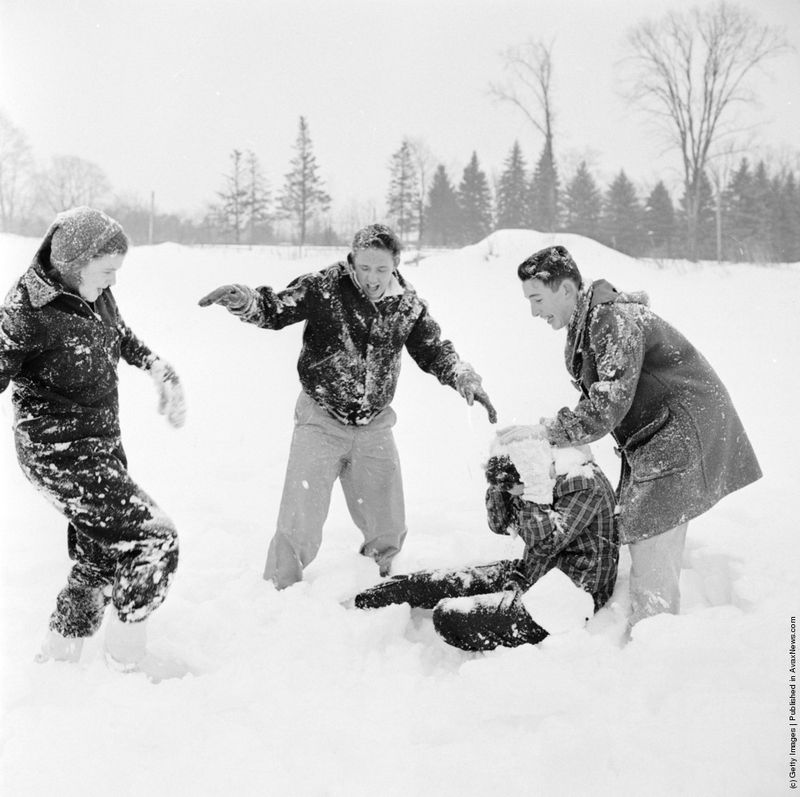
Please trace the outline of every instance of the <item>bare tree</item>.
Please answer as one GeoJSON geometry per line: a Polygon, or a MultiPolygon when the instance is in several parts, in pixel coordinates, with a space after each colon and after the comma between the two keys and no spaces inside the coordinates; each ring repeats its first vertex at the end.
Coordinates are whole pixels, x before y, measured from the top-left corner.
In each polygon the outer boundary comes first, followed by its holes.
{"type": "Polygon", "coordinates": [[[723,0],[714,6],[702,9],[696,8],[685,14],[671,12],[658,20],[646,20],[630,30],[628,40],[632,54],[629,60],[633,71],[630,98],[652,114],[668,134],[670,145],[681,152],[686,201],[688,255],[694,259],[697,251],[698,218],[702,177],[713,144],[728,132],[723,126],[731,121],[731,111],[735,105],[754,102],[754,96],[747,88],[747,81],[756,68],[787,47],[779,31],[758,23],[751,14],[723,0]]]}
{"type": "Polygon", "coordinates": [[[255,242],[258,230],[271,234],[270,224],[272,219],[270,208],[271,195],[268,185],[259,161],[254,152],[249,150],[246,158],[247,182],[246,186],[247,194],[247,205],[249,240],[251,244],[255,242]]]}
{"type": "Polygon", "coordinates": [[[220,202],[212,207],[212,211],[217,224],[227,233],[231,233],[235,244],[241,243],[241,236],[247,222],[247,208],[249,193],[246,183],[246,168],[242,158],[242,152],[235,148],[231,153],[230,157],[232,164],[230,173],[225,176],[225,185],[223,190],[217,192],[220,202]]]}
{"type": "Polygon", "coordinates": [[[80,205],[93,205],[110,191],[110,184],[103,170],[93,162],[74,156],[54,156],[49,169],[42,175],[41,188],[45,200],[53,211],[58,212],[80,205]]]}
{"type": "Polygon", "coordinates": [[[33,162],[30,147],[23,131],[16,127],[4,113],[0,112],[0,229],[5,232],[12,230],[19,214],[20,204],[29,193],[33,162]]]}
{"type": "Polygon", "coordinates": [[[417,176],[418,193],[416,198],[417,236],[417,249],[421,249],[421,244],[424,233],[425,207],[425,201],[429,190],[431,177],[435,167],[435,159],[431,150],[424,140],[420,138],[409,139],[412,160],[417,176]]]}
{"type": "Polygon", "coordinates": [[[509,103],[521,111],[534,128],[544,136],[544,143],[536,170],[544,177],[535,188],[539,195],[534,204],[540,206],[538,215],[548,219],[547,226],[554,229],[557,216],[559,200],[554,149],[553,55],[553,44],[546,44],[541,41],[529,40],[523,44],[507,49],[503,56],[505,69],[512,74],[507,84],[490,84],[490,93],[498,100],[509,103]]]}
{"type": "Polygon", "coordinates": [[[545,144],[552,148],[554,116],[553,101],[553,69],[552,56],[553,44],[547,45],[540,41],[529,40],[524,43],[508,49],[503,53],[504,69],[511,73],[510,82],[503,84],[490,84],[490,92],[497,100],[509,103],[520,110],[533,127],[545,137],[545,144]]]}

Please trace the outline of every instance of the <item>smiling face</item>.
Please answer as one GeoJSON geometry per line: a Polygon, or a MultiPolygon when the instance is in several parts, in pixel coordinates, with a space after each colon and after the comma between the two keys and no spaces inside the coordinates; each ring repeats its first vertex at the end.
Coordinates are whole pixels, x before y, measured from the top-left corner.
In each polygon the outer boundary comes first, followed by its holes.
{"type": "Polygon", "coordinates": [[[373,248],[355,250],[353,257],[354,272],[357,282],[369,299],[374,301],[383,297],[391,282],[396,263],[396,259],[388,250],[373,248]]]}
{"type": "Polygon", "coordinates": [[[74,287],[83,299],[91,302],[96,300],[105,289],[114,285],[116,281],[116,274],[122,266],[124,258],[123,254],[112,254],[92,259],[80,272],[77,283],[74,287]]]}
{"type": "Polygon", "coordinates": [[[568,324],[577,302],[577,288],[571,280],[565,279],[557,288],[551,288],[539,279],[533,278],[522,283],[524,297],[529,301],[532,315],[547,321],[554,330],[561,329],[568,324]]]}

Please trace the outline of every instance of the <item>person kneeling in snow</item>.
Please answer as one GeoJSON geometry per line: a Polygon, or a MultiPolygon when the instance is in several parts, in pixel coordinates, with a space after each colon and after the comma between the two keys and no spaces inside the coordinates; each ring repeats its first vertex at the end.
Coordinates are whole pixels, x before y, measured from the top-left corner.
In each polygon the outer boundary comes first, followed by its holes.
{"type": "Polygon", "coordinates": [[[549,635],[579,627],[608,601],[613,591],[617,574],[619,543],[615,522],[615,494],[607,478],[594,461],[589,447],[556,449],[544,441],[531,439],[506,445],[495,442],[486,469],[487,482],[486,503],[489,527],[494,533],[520,535],[526,545],[522,558],[454,570],[431,570],[396,576],[355,596],[356,608],[376,608],[404,602],[416,607],[433,609],[433,625],[446,642],[464,650],[491,650],[500,645],[509,647],[537,643],[549,635]]]}
{"type": "Polygon", "coordinates": [[[84,639],[98,631],[109,602],[115,609],[104,641],[110,664],[125,670],[137,669],[145,655],[144,620],[164,601],[178,562],[178,539],[174,525],[149,496],[130,478],[120,436],[117,365],[120,358],[150,374],[159,389],[160,411],[174,427],[183,425],[185,412],[181,386],[175,371],[137,338],[123,320],[110,290],[130,245],[120,224],[95,208],[78,207],[59,214],[47,232],[29,268],[13,286],[0,310],[0,393],[13,381],[14,429],[18,461],[27,479],[68,518],[68,554],[75,563],[58,598],[38,660],[78,661],[84,639]]]}
{"type": "Polygon", "coordinates": [[[304,321],[303,343],[297,366],[302,388],[295,409],[295,426],[275,533],[269,548],[263,576],[281,590],[301,580],[304,568],[317,556],[334,484],[340,480],[350,514],[365,539],[359,552],[377,561],[381,575],[386,575],[406,536],[405,513],[400,463],[392,431],[397,416],[391,406],[400,371],[401,357],[404,347],[421,369],[457,391],[471,406],[475,401],[485,406],[491,423],[496,423],[496,413],[476,371],[460,359],[451,341],[441,339],[441,331],[425,303],[398,271],[401,243],[390,227],[373,223],[356,232],[348,258],[319,272],[299,276],[281,292],[264,285],[254,289],[241,285],[224,285],[201,298],[200,306],[220,305],[243,321],[274,331],[304,321]]]}

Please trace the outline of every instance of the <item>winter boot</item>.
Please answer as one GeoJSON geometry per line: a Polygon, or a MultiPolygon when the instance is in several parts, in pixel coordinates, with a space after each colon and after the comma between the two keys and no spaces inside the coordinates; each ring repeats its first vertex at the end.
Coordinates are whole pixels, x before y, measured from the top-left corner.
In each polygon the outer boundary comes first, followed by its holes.
{"type": "Polygon", "coordinates": [[[42,643],[40,651],[35,657],[36,663],[43,663],[51,660],[75,663],[79,661],[81,655],[84,637],[65,637],[55,630],[49,629],[42,643]]]}
{"type": "Polygon", "coordinates": [[[106,663],[110,669],[125,673],[142,673],[151,681],[155,683],[171,678],[180,678],[190,672],[189,667],[182,661],[170,658],[164,658],[153,654],[147,648],[147,620],[131,623],[122,622],[115,611],[109,619],[104,641],[106,663]]]}
{"type": "Polygon", "coordinates": [[[127,623],[120,620],[116,612],[113,612],[108,622],[104,640],[104,649],[106,660],[111,668],[123,672],[132,672],[137,671],[146,654],[147,630],[146,621],[127,623]]]}

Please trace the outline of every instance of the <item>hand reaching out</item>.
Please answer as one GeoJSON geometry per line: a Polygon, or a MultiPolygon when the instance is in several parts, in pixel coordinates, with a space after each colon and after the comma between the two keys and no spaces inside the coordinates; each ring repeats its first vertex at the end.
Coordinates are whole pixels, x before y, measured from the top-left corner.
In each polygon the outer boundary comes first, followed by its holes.
{"type": "Polygon", "coordinates": [[[233,313],[239,313],[247,308],[254,299],[254,292],[247,286],[236,284],[231,284],[218,287],[200,299],[198,303],[201,307],[205,307],[215,304],[221,305],[233,313]]]}

